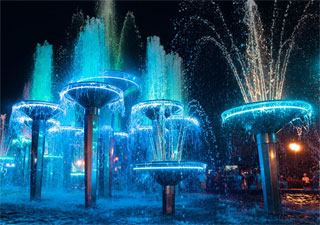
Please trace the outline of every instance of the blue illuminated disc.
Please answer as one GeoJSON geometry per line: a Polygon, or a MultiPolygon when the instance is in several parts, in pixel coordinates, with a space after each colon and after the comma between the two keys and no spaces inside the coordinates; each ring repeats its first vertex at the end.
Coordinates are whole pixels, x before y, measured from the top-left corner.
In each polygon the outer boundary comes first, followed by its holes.
{"type": "Polygon", "coordinates": [[[240,125],[247,130],[251,130],[253,133],[270,132],[275,132],[282,128],[286,124],[295,119],[300,118],[311,117],[312,113],[312,106],[306,102],[300,101],[266,101],[264,102],[260,102],[248,104],[231,109],[226,111],[221,114],[222,122],[229,125],[240,125]]]}
{"type": "Polygon", "coordinates": [[[104,82],[119,88],[124,92],[129,89],[133,88],[136,90],[140,90],[141,82],[140,78],[131,74],[123,72],[117,71],[106,71],[96,76],[95,76],[83,79],[77,82],[94,81],[104,82]]]}
{"type": "Polygon", "coordinates": [[[65,97],[70,100],[75,101],[82,106],[86,108],[91,107],[95,107],[100,108],[109,103],[116,102],[123,98],[123,94],[122,90],[114,86],[110,85],[106,83],[98,82],[78,82],[76,83],[71,83],[64,88],[60,94],[60,97],[63,98],[65,97]]]}
{"type": "Polygon", "coordinates": [[[48,120],[48,119],[62,111],[58,104],[53,103],[49,102],[39,101],[34,101],[28,100],[30,101],[23,101],[14,105],[12,108],[12,111],[19,110],[26,114],[26,115],[32,119],[48,120]]]}
{"type": "Polygon", "coordinates": [[[140,102],[132,107],[132,114],[134,114],[139,112],[141,113],[150,119],[153,120],[157,119],[158,116],[162,113],[164,117],[168,118],[169,116],[174,115],[181,114],[183,111],[183,104],[177,101],[167,100],[152,100],[148,101],[140,102]]]}
{"type": "Polygon", "coordinates": [[[149,162],[137,164],[135,164],[133,170],[180,170],[199,170],[199,171],[207,169],[206,168],[206,164],[197,162],[187,162],[169,161],[162,161],[158,162],[149,162]]]}
{"type": "Polygon", "coordinates": [[[167,161],[160,161],[158,162],[151,162],[145,163],[135,164],[133,168],[134,171],[149,172],[155,179],[159,184],[164,185],[176,185],[181,181],[191,174],[197,172],[205,172],[207,164],[196,162],[189,162],[167,161]]]}

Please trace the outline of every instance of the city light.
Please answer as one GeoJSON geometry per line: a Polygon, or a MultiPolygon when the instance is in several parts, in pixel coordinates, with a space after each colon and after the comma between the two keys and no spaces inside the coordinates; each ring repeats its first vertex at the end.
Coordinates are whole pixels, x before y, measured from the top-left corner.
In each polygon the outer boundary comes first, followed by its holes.
{"type": "Polygon", "coordinates": [[[290,143],[289,146],[289,148],[293,151],[297,152],[300,151],[301,147],[299,144],[295,143],[290,143]]]}
{"type": "Polygon", "coordinates": [[[83,167],[84,165],[84,160],[78,160],[77,159],[76,164],[78,167],[83,167]]]}

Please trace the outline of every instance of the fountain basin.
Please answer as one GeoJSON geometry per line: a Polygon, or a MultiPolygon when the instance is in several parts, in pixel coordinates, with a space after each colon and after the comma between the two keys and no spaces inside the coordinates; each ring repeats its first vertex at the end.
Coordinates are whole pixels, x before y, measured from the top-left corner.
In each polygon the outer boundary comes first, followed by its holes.
{"type": "Polygon", "coordinates": [[[86,108],[91,108],[93,107],[100,108],[107,104],[107,103],[116,102],[123,98],[123,94],[122,90],[106,83],[98,82],[78,82],[76,83],[71,83],[64,88],[60,94],[61,98],[65,97],[71,101],[75,101],[83,107],[86,108]]]}
{"type": "Polygon", "coordinates": [[[248,104],[241,106],[233,108],[222,113],[221,117],[224,124],[225,123],[231,124],[234,126],[240,126],[244,128],[248,131],[252,131],[254,134],[265,133],[272,133],[276,132],[280,129],[287,123],[295,119],[299,118],[310,117],[312,113],[312,106],[304,101],[266,101],[264,102],[259,102],[248,104]]]}
{"type": "Polygon", "coordinates": [[[193,173],[207,170],[206,169],[206,164],[202,163],[194,162],[188,162],[168,161],[161,161],[157,162],[154,162],[135,164],[133,168],[134,171],[148,172],[155,178],[156,182],[164,186],[168,186],[168,185],[172,186],[176,185],[188,176],[193,173]]]}
{"type": "Polygon", "coordinates": [[[33,120],[47,120],[62,111],[58,104],[42,101],[34,101],[31,100],[27,101],[23,101],[14,105],[12,108],[13,111],[18,110],[22,111],[24,113],[33,120]]]}
{"type": "Polygon", "coordinates": [[[177,101],[167,100],[150,100],[148,101],[144,101],[137,104],[132,107],[132,114],[134,114],[138,112],[142,113],[143,115],[147,117],[151,120],[156,120],[158,119],[160,115],[162,115],[166,118],[167,118],[172,115],[182,114],[183,110],[183,104],[177,101]]]}
{"type": "Polygon", "coordinates": [[[141,81],[139,77],[133,75],[128,73],[117,71],[106,71],[101,74],[102,75],[87,78],[79,80],[79,82],[83,82],[94,81],[103,82],[119,88],[124,92],[130,89],[130,90],[135,91],[140,90],[141,85],[141,81]]]}

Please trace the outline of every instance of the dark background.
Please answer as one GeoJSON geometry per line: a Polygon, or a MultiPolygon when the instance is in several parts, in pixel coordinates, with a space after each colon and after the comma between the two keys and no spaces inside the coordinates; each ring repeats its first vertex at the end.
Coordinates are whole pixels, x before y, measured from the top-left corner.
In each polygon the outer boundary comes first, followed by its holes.
{"type": "MultiPolygon", "coordinates": [[[[97,3],[92,1],[3,1],[1,3],[1,114],[10,113],[12,105],[21,100],[24,85],[30,78],[33,68],[33,55],[35,51],[37,43],[42,43],[46,40],[53,45],[54,51],[58,50],[60,46],[65,46],[66,34],[70,29],[72,15],[81,10],[85,16],[96,16],[97,3]]],[[[144,43],[147,36],[156,35],[161,37],[161,42],[168,48],[174,33],[172,19],[174,19],[179,6],[179,1],[116,1],[116,13],[118,24],[122,24],[127,11],[133,11],[136,18],[136,22],[144,43]]]]}
{"type": "MultiPolygon", "coordinates": [[[[1,114],[10,114],[12,105],[22,100],[22,95],[24,84],[29,81],[33,68],[33,56],[37,43],[42,43],[46,40],[52,44],[55,52],[71,44],[66,43],[67,33],[72,31],[71,20],[73,15],[81,10],[85,16],[96,17],[97,3],[93,1],[12,1],[1,1],[1,114]]],[[[216,141],[211,141],[209,148],[216,153],[214,158],[225,162],[225,157],[230,157],[227,149],[225,136],[226,132],[221,128],[220,114],[227,109],[244,103],[235,79],[225,60],[216,47],[209,44],[201,53],[200,63],[196,66],[197,70],[192,77],[192,86],[189,90],[191,99],[196,99],[202,105],[216,136],[216,141]]],[[[319,23],[315,22],[303,29],[302,33],[297,40],[297,49],[292,55],[288,68],[283,95],[284,99],[298,99],[310,102],[315,109],[313,124],[313,130],[319,130],[319,116],[318,112],[319,106],[320,59],[319,50],[319,23]]],[[[136,19],[136,23],[142,37],[143,42],[146,43],[146,37],[154,35],[160,36],[161,42],[169,52],[172,48],[172,40],[176,33],[173,21],[184,16],[179,11],[179,1],[115,1],[118,26],[122,24],[127,11],[133,11],[136,19]]],[[[251,136],[244,134],[238,133],[235,142],[239,146],[243,146],[245,154],[252,154],[252,150],[256,152],[256,146],[251,136]],[[241,135],[244,139],[238,140],[241,135]]],[[[258,1],[262,16],[272,13],[272,1],[258,1]]],[[[229,1],[221,1],[227,20],[233,20],[231,12],[232,3],[229,1]]],[[[281,136],[284,143],[298,138],[293,131],[285,131],[281,136]]],[[[319,134],[312,132],[308,138],[314,139],[314,146],[318,145],[319,134]]],[[[173,49],[178,51],[185,60],[190,55],[184,54],[177,46],[173,49]]],[[[257,163],[256,157],[252,159],[257,163]]],[[[237,32],[237,26],[234,31],[237,32]]]]}

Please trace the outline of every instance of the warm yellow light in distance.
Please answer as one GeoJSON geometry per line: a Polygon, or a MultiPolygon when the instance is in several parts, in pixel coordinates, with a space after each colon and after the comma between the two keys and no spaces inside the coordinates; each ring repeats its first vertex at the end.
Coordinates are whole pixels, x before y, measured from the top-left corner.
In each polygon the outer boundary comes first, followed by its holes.
{"type": "Polygon", "coordinates": [[[300,151],[301,147],[301,146],[295,143],[291,143],[290,145],[289,143],[289,148],[293,151],[297,152],[300,151]]]}

